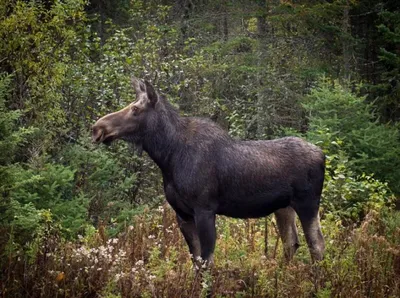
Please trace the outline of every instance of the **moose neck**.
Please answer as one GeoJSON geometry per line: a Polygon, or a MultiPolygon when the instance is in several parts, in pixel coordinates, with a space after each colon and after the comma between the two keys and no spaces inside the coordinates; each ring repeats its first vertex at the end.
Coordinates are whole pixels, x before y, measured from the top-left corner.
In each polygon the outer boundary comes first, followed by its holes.
{"type": "Polygon", "coordinates": [[[156,107],[157,118],[147,127],[146,132],[143,138],[143,148],[160,168],[163,172],[168,171],[171,157],[173,155],[180,151],[175,149],[179,148],[180,134],[185,124],[185,118],[180,117],[177,111],[164,99],[160,99],[160,101],[156,107]]]}

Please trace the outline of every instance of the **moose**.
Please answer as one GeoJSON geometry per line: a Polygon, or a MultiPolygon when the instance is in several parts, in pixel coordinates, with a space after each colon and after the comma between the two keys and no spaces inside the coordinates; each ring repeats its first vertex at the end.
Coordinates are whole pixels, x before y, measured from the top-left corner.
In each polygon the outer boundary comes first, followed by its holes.
{"type": "Polygon", "coordinates": [[[232,139],[228,133],[213,121],[203,118],[181,116],[165,97],[157,92],[149,81],[133,78],[132,83],[136,96],[136,100],[124,108],[99,119],[92,127],[92,139],[94,143],[108,144],[117,139],[121,139],[139,146],[151,157],[161,170],[166,199],[176,213],[178,224],[194,260],[202,260],[204,266],[213,262],[213,254],[216,242],[216,214],[237,218],[259,218],[275,213],[277,225],[284,249],[284,255],[287,260],[291,259],[299,246],[299,242],[295,219],[295,214],[299,217],[313,262],[322,259],[325,246],[319,220],[319,206],[324,179],[325,157],[321,149],[297,137],[287,137],[273,140],[245,141],[232,139]]]}

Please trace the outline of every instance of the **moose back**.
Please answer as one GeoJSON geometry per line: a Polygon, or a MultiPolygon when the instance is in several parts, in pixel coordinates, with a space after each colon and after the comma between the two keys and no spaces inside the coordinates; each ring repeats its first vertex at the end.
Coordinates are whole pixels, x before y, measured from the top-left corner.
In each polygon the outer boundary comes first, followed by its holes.
{"type": "Polygon", "coordinates": [[[200,259],[208,263],[212,261],[216,238],[215,220],[217,214],[238,218],[253,218],[275,213],[280,234],[284,244],[285,257],[290,260],[299,246],[298,235],[295,220],[296,213],[299,217],[313,261],[322,259],[324,250],[324,240],[321,232],[319,218],[319,208],[324,176],[324,155],[319,148],[299,138],[289,137],[266,141],[240,141],[232,139],[222,128],[208,119],[192,117],[181,117],[164,96],[158,94],[149,82],[133,78],[132,83],[136,93],[136,100],[121,110],[104,116],[93,125],[92,136],[94,142],[107,144],[117,139],[134,143],[144,149],[162,171],[166,199],[175,211],[180,228],[195,261],[200,259]]]}

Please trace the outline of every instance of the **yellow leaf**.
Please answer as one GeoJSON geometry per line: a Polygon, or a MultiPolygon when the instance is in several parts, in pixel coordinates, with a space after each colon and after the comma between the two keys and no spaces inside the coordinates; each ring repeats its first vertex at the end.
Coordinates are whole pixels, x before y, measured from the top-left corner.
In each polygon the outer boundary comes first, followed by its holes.
{"type": "Polygon", "coordinates": [[[57,275],[56,280],[58,282],[62,281],[65,277],[65,276],[64,272],[61,272],[57,275]]]}

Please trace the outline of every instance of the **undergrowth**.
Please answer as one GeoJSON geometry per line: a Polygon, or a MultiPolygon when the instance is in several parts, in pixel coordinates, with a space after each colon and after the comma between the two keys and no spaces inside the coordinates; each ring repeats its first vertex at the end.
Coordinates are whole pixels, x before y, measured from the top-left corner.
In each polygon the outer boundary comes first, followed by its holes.
{"type": "Polygon", "coordinates": [[[218,236],[214,268],[202,278],[195,274],[187,248],[177,226],[173,212],[166,206],[136,216],[132,223],[116,238],[108,238],[102,227],[97,230],[88,231],[85,236],[74,242],[62,240],[56,227],[50,222],[40,238],[33,242],[31,254],[10,250],[7,267],[2,269],[1,286],[1,297],[200,297],[210,293],[216,297],[400,297],[400,214],[392,211],[370,212],[359,226],[345,228],[332,217],[326,216],[322,221],[327,248],[324,260],[316,266],[311,264],[308,250],[303,239],[300,249],[292,262],[286,263],[282,256],[282,245],[277,236],[274,219],[240,220],[218,217],[218,236]],[[264,235],[267,227],[267,239],[264,235]]]}

